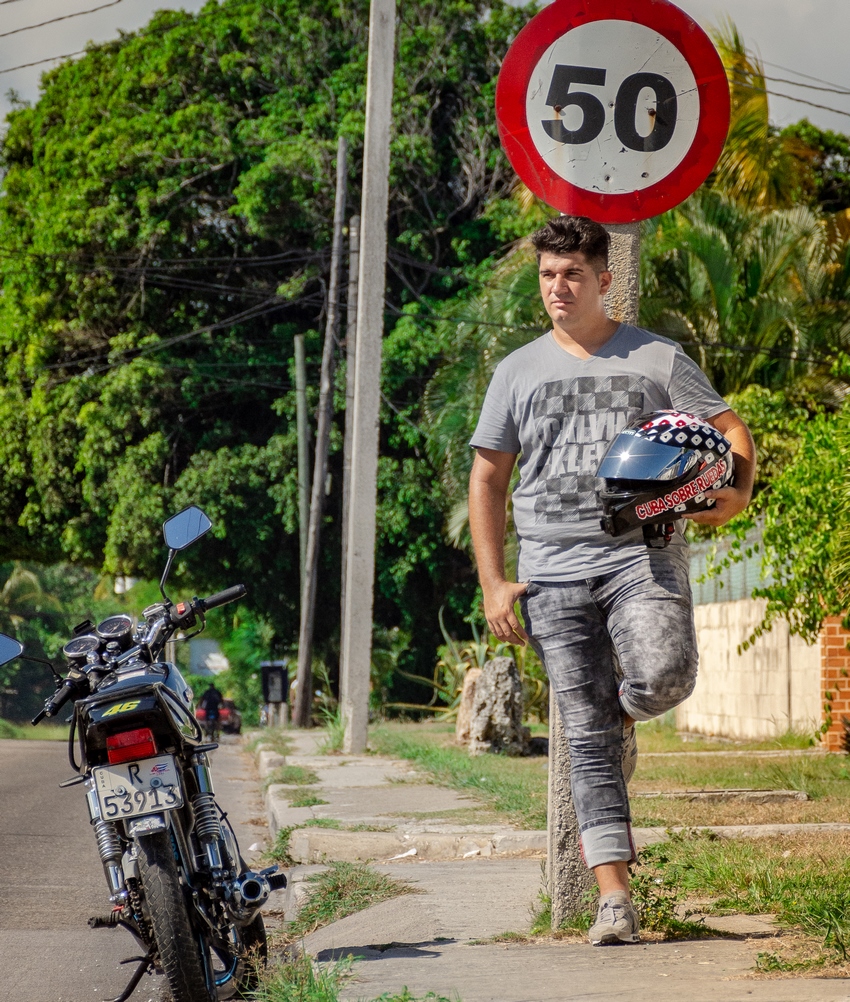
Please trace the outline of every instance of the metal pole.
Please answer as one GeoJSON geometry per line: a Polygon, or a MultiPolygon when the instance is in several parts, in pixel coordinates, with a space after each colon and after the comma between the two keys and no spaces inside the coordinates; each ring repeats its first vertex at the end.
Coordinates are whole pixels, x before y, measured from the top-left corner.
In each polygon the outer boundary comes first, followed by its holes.
{"type": "Polygon", "coordinates": [[[294,720],[295,726],[306,727],[310,725],[312,699],[312,657],[321,525],[327,475],[330,433],[333,416],[333,386],[339,326],[339,299],[340,273],[342,269],[343,231],[347,191],[347,140],[341,136],[338,141],[335,209],[327,312],[320,383],[320,393],[306,557],[306,571],[302,588],[301,613],[298,653],[297,682],[294,720]]]}
{"type": "Polygon", "coordinates": [[[304,338],[304,334],[296,334],[294,338],[295,359],[298,474],[299,520],[300,568],[300,581],[302,592],[306,571],[306,557],[310,501],[309,460],[309,432],[307,412],[306,385],[306,368],[304,338]]]}
{"type": "MultiPolygon", "coordinates": [[[[351,486],[351,461],[355,383],[356,343],[356,318],[358,291],[360,232],[360,215],[353,215],[349,223],[349,252],[347,306],[346,352],[345,427],[343,462],[342,545],[341,576],[341,623],[345,613],[346,579],[351,486]]],[[[346,660],[341,637],[340,665],[346,660]]]]}
{"type": "Polygon", "coordinates": [[[394,0],[371,0],[363,180],[361,211],[362,228],[357,319],[357,339],[351,481],[351,499],[346,561],[346,603],[343,620],[342,647],[346,657],[341,667],[341,707],[345,724],[344,751],[362,752],[366,748],[371,651],[376,520],[376,494],[381,358],[385,286],[390,128],[391,124],[396,5],[394,0]]]}
{"type": "MultiPolygon", "coordinates": [[[[593,876],[581,858],[578,827],[569,780],[570,764],[569,747],[553,696],[550,701],[549,779],[547,879],[552,911],[552,928],[557,929],[568,918],[582,911],[585,907],[584,894],[594,886],[593,876]]],[[[611,238],[609,265],[615,280],[606,299],[606,308],[609,316],[621,322],[637,323],[639,307],[639,275],[640,223],[605,226],[611,238]]]]}

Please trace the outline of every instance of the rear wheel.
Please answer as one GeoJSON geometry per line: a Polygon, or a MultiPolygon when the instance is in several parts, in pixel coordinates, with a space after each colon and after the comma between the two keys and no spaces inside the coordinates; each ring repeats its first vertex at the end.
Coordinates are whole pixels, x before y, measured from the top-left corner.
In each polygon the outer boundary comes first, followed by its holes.
{"type": "Polygon", "coordinates": [[[174,1002],[212,1002],[201,954],[203,947],[189,920],[186,901],[180,882],[170,837],[167,832],[157,832],[137,838],[140,879],[149,910],[150,921],[161,964],[174,1002]]]}

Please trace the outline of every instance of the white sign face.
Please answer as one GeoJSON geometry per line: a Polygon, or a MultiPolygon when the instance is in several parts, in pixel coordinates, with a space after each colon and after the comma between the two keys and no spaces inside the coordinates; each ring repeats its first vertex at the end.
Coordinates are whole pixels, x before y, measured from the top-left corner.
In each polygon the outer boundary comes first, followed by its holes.
{"type": "Polygon", "coordinates": [[[700,99],[696,80],[682,52],[671,42],[652,28],[626,20],[598,20],[579,26],[557,39],[546,51],[531,74],[526,96],[526,110],[529,133],[540,155],[553,172],[571,184],[587,191],[616,195],[640,191],[661,182],[683,161],[695,140],[700,118],[700,99]]]}

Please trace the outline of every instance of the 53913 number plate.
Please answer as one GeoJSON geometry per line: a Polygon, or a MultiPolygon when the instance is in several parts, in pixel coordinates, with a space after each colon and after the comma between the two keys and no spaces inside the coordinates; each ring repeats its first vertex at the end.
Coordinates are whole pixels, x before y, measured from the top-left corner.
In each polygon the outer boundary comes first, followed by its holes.
{"type": "Polygon", "coordinates": [[[102,816],[105,820],[118,820],[176,808],[182,806],[183,801],[177,768],[173,757],[168,754],[138,761],[94,769],[92,773],[102,816]]]}

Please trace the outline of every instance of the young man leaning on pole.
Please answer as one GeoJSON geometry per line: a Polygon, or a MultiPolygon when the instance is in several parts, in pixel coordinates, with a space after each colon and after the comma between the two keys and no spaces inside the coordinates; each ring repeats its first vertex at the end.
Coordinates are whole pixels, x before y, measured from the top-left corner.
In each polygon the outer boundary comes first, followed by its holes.
{"type": "Polygon", "coordinates": [[[728,439],[734,461],[734,484],[711,491],[715,506],[683,516],[705,524],[723,525],[749,505],[755,471],[755,449],[749,430],[710,385],[703,373],[674,342],[607,317],[603,300],[613,281],[608,266],[609,237],[603,227],[583,217],[558,217],[532,236],[539,263],[540,291],[554,329],[505,358],[495,370],[471,444],[476,451],[470,483],[470,523],[489,630],[501,641],[532,644],[545,664],[570,746],[571,784],[585,863],[594,873],[600,892],[597,920],[589,934],[593,945],[639,941],[638,920],[630,901],[628,865],[635,860],[627,787],[637,756],[633,722],[658,716],[687,699],[695,684],[698,659],[685,539],[678,520],[667,545],[652,545],[639,527],[612,537],[601,528],[597,470],[609,444],[631,421],[650,413],[668,409],[701,418],[728,439]],[[520,475],[513,497],[513,516],[521,546],[516,584],[506,579],[504,560],[507,491],[518,456],[520,475]],[[519,600],[526,630],[514,611],[519,600]]]}

